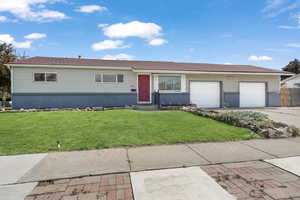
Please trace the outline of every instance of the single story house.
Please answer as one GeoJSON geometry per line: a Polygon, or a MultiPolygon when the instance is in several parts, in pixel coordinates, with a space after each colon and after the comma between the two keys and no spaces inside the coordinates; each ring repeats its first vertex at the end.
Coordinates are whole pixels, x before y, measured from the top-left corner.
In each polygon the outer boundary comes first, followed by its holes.
{"type": "Polygon", "coordinates": [[[295,75],[283,80],[282,82],[281,80],[281,87],[286,88],[300,88],[300,74],[296,74],[298,75],[295,75]]]}
{"type": "Polygon", "coordinates": [[[184,105],[195,104],[200,107],[251,107],[280,106],[280,76],[285,73],[277,70],[245,65],[230,65],[195,63],[162,62],[142,61],[106,60],[96,59],[70,58],[41,57],[34,57],[16,61],[8,64],[11,70],[12,105],[13,109],[44,108],[66,108],[133,105],[138,104],[153,104],[158,102],[162,105],[184,105]]]}

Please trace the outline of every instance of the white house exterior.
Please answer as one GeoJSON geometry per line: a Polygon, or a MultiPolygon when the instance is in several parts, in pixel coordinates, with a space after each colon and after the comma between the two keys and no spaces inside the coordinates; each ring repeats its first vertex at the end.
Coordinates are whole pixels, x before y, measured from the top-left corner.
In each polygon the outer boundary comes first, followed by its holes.
{"type": "Polygon", "coordinates": [[[281,86],[284,88],[300,88],[300,74],[298,74],[286,79],[281,82],[281,86]]]}
{"type": "Polygon", "coordinates": [[[141,61],[118,61],[89,59],[67,58],[35,57],[15,62],[9,64],[12,76],[12,101],[14,109],[27,108],[64,108],[110,106],[120,106],[142,104],[183,105],[195,104],[201,107],[253,107],[280,106],[280,76],[284,73],[280,71],[252,66],[234,65],[223,65],[192,63],[159,62],[141,61]],[[159,90],[159,96],[155,93],[159,90]]]}

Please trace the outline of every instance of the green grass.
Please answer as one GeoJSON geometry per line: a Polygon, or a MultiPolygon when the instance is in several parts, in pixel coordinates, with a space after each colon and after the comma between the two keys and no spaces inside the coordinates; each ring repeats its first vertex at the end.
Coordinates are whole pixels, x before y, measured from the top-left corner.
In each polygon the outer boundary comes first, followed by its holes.
{"type": "Polygon", "coordinates": [[[131,146],[157,144],[165,144],[185,142],[193,142],[224,141],[245,139],[249,139],[255,137],[250,130],[236,127],[181,111],[145,111],[123,110],[112,110],[108,111],[89,112],[77,111],[36,112],[26,113],[0,113],[0,155],[44,152],[53,151],[57,151],[56,141],[60,141],[62,151],[92,149],[96,149],[121,146],[131,146]]]}

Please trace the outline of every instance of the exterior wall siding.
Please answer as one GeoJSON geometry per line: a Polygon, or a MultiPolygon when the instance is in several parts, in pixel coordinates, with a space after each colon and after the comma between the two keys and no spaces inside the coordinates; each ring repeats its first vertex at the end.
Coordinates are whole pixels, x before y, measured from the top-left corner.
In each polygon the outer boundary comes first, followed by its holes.
{"type": "MultiPolygon", "coordinates": [[[[186,105],[190,104],[190,94],[188,93],[160,93],[159,96],[159,103],[162,105],[186,105]]],[[[155,99],[155,98],[156,97],[152,98],[155,99]]],[[[158,102],[153,102],[156,103],[158,102]]]]}
{"type": "Polygon", "coordinates": [[[223,107],[233,108],[235,107],[239,107],[239,92],[224,92],[223,107]]]}
{"type": "MultiPolygon", "coordinates": [[[[14,67],[13,72],[12,94],[13,106],[14,109],[27,108],[68,108],[87,107],[110,106],[118,106],[133,105],[137,104],[137,74],[128,70],[113,70],[79,69],[29,68],[22,68],[14,67]],[[95,74],[98,73],[119,73],[124,75],[124,83],[95,83],[95,74]],[[33,72],[57,72],[58,82],[48,82],[42,83],[33,81],[33,72]]],[[[216,81],[221,82],[221,106],[226,107],[239,107],[239,83],[250,81],[267,83],[267,106],[280,106],[280,76],[268,75],[229,75],[199,74],[185,74],[184,76],[182,87],[184,87],[180,93],[160,93],[160,104],[165,105],[186,105],[190,104],[190,95],[189,91],[190,85],[190,81],[216,81]]],[[[152,75],[152,90],[154,83],[152,75]]],[[[153,96],[152,102],[153,104],[155,99],[153,96]]]]}
{"type": "Polygon", "coordinates": [[[268,92],[280,92],[280,76],[268,75],[221,75],[205,74],[207,75],[201,74],[188,74],[186,75],[187,85],[187,91],[189,91],[189,83],[191,80],[210,81],[222,81],[223,85],[223,91],[226,92],[239,92],[239,82],[266,82],[268,86],[268,92]]]}
{"type": "Polygon", "coordinates": [[[23,68],[13,67],[13,84],[12,93],[130,93],[132,89],[137,89],[136,73],[128,70],[103,70],[81,69],[64,69],[42,68],[23,68]],[[95,73],[115,73],[124,74],[124,83],[99,83],[95,82],[95,73]],[[34,72],[56,72],[58,81],[56,82],[33,82],[33,76],[34,72]]]}
{"type": "Polygon", "coordinates": [[[281,106],[280,99],[280,93],[274,92],[268,92],[267,95],[267,106],[272,107],[277,107],[281,106]]]}
{"type": "Polygon", "coordinates": [[[285,88],[300,88],[300,76],[299,76],[295,78],[287,81],[285,83],[283,86],[285,88]]]}
{"type": "Polygon", "coordinates": [[[84,108],[86,107],[119,106],[133,105],[137,104],[137,93],[68,93],[70,94],[64,93],[37,93],[33,94],[24,93],[26,94],[18,93],[14,93],[12,96],[12,105],[13,109],[18,109],[25,108],[23,109],[38,108],[84,108]]]}
{"type": "Polygon", "coordinates": [[[266,97],[267,99],[267,106],[273,107],[274,106],[280,106],[280,76],[268,75],[202,75],[190,74],[186,75],[187,83],[187,91],[189,91],[189,85],[190,81],[196,81],[194,80],[205,81],[221,81],[222,83],[223,96],[222,107],[239,107],[240,104],[239,99],[239,82],[265,82],[267,85],[266,97]]]}

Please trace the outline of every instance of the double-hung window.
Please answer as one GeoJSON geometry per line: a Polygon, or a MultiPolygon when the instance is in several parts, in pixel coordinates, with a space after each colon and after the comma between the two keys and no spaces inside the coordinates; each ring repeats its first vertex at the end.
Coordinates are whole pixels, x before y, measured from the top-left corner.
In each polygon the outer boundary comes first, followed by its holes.
{"type": "Polygon", "coordinates": [[[57,73],[49,72],[36,72],[38,73],[34,73],[34,81],[37,82],[56,82],[57,80],[57,73]]]}
{"type": "Polygon", "coordinates": [[[95,81],[101,83],[123,83],[124,81],[124,75],[122,74],[116,74],[106,73],[102,73],[100,74],[96,74],[95,77],[95,81]]]}
{"type": "Polygon", "coordinates": [[[158,79],[158,86],[159,90],[164,91],[181,91],[181,76],[159,76],[158,79]]]}

